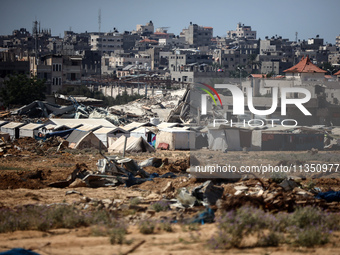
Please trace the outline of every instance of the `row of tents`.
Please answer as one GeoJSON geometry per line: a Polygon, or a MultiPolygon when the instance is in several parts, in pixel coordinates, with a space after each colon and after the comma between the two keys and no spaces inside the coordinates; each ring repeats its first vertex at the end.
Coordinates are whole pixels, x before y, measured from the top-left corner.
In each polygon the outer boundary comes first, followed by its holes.
{"type": "Polygon", "coordinates": [[[186,127],[182,127],[177,123],[162,123],[157,126],[150,123],[142,123],[134,122],[122,127],[117,127],[110,122],[104,119],[51,119],[46,123],[42,124],[0,121],[1,132],[6,135],[11,140],[24,137],[30,137],[38,139],[46,139],[53,136],[59,136],[65,138],[69,143],[69,147],[75,149],[94,148],[106,150],[110,152],[122,152],[124,145],[126,136],[126,152],[141,151],[154,151],[160,143],[167,143],[170,150],[180,149],[185,150],[191,149],[195,147],[195,132],[186,127]]]}
{"type": "Polygon", "coordinates": [[[230,151],[239,151],[245,148],[248,150],[273,150],[277,151],[288,150],[294,150],[323,149],[325,145],[325,130],[319,128],[297,127],[291,128],[279,127],[248,129],[240,127],[230,127],[226,125],[222,125],[215,127],[198,128],[194,127],[184,126],[178,123],[168,123],[164,122],[157,125],[149,122],[145,123],[133,122],[127,125],[119,127],[104,119],[50,119],[47,123],[41,124],[31,123],[27,124],[16,122],[12,122],[0,121],[1,132],[8,134],[11,139],[22,137],[32,137],[38,139],[45,139],[52,136],[60,136],[67,139],[70,148],[76,148],[80,149],[93,147],[111,152],[122,152],[125,146],[127,152],[150,151],[157,149],[181,150],[198,149],[205,147],[211,150],[230,151]]]}

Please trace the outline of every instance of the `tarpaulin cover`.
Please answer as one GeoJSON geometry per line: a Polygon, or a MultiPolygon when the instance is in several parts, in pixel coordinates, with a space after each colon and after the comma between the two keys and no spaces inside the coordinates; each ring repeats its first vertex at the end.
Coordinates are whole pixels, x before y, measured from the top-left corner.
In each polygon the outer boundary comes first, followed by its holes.
{"type": "Polygon", "coordinates": [[[21,248],[14,248],[8,251],[2,252],[0,252],[0,255],[39,255],[38,253],[28,250],[21,248]]]}
{"type": "Polygon", "coordinates": [[[328,202],[340,202],[340,191],[328,191],[326,192],[321,192],[316,195],[316,198],[320,199],[324,199],[328,202]]]}

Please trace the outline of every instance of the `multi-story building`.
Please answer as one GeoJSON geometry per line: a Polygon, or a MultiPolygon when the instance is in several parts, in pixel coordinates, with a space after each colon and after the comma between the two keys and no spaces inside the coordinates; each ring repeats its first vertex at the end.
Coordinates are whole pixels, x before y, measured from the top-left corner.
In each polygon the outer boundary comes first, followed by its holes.
{"type": "Polygon", "coordinates": [[[227,35],[226,38],[229,39],[245,38],[248,39],[256,39],[256,31],[252,31],[251,28],[251,26],[245,26],[244,24],[238,23],[235,31],[227,31],[227,35]]]}
{"type": "Polygon", "coordinates": [[[115,53],[119,53],[124,51],[123,46],[123,35],[115,31],[116,32],[102,33],[91,33],[90,38],[91,50],[103,52],[101,53],[105,54],[103,53],[108,53],[108,54],[113,52],[115,53]]]}
{"type": "Polygon", "coordinates": [[[79,56],[48,55],[47,55],[40,58],[36,62],[35,56],[31,56],[29,61],[30,65],[30,71],[31,75],[37,76],[38,78],[46,80],[46,84],[48,87],[47,91],[51,94],[54,93],[63,88],[63,86],[70,84],[75,84],[80,85],[80,82],[82,74],[82,58],[79,56]]]}
{"type": "Polygon", "coordinates": [[[336,47],[340,48],[340,35],[336,37],[336,47]]]}
{"type": "Polygon", "coordinates": [[[145,52],[142,52],[138,53],[125,53],[106,55],[102,56],[102,74],[104,75],[108,75],[115,74],[117,70],[121,70],[127,66],[132,65],[136,66],[136,69],[147,69],[147,68],[151,69],[151,57],[149,53],[145,52]]]}
{"type": "Polygon", "coordinates": [[[149,36],[149,35],[154,33],[154,26],[152,21],[149,22],[145,24],[147,25],[143,25],[139,24],[136,26],[136,31],[133,31],[133,33],[136,33],[142,36],[149,36]]]}
{"type": "Polygon", "coordinates": [[[178,37],[172,38],[163,38],[159,39],[158,44],[161,46],[169,46],[177,48],[185,48],[185,39],[186,38],[177,36],[178,37]]]}
{"type": "Polygon", "coordinates": [[[197,50],[191,49],[181,49],[179,50],[175,50],[174,54],[169,55],[169,69],[171,73],[171,78],[176,81],[183,82],[193,82],[194,72],[202,72],[210,70],[212,65],[212,55],[203,54],[197,50]]]}
{"type": "Polygon", "coordinates": [[[245,72],[250,73],[257,69],[256,65],[255,65],[254,61],[252,61],[250,57],[251,55],[249,54],[241,53],[240,48],[236,47],[235,48],[227,49],[215,49],[213,53],[214,63],[225,72],[232,72],[238,70],[237,67],[242,68],[245,72]]]}
{"type": "Polygon", "coordinates": [[[182,30],[180,37],[184,37],[187,44],[189,44],[189,47],[199,48],[200,47],[206,46],[210,46],[212,42],[211,41],[213,37],[213,28],[211,27],[199,26],[196,24],[192,24],[192,22],[190,22],[190,24],[188,28],[182,30]]]}
{"type": "Polygon", "coordinates": [[[132,34],[131,32],[125,31],[123,34],[123,48],[124,52],[126,52],[131,51],[134,47],[137,41],[139,41],[141,37],[140,36],[139,34],[132,34]]]}
{"type": "Polygon", "coordinates": [[[278,75],[279,74],[283,74],[283,71],[293,65],[295,61],[295,55],[293,49],[293,42],[291,42],[287,39],[282,39],[282,36],[277,37],[268,38],[267,36],[265,40],[260,40],[260,44],[258,60],[261,65],[261,69],[260,73],[265,74],[269,74],[269,73],[278,75]]]}
{"type": "Polygon", "coordinates": [[[338,52],[336,53],[332,53],[328,55],[328,62],[331,63],[331,64],[336,66],[340,64],[340,53],[338,52]]]}

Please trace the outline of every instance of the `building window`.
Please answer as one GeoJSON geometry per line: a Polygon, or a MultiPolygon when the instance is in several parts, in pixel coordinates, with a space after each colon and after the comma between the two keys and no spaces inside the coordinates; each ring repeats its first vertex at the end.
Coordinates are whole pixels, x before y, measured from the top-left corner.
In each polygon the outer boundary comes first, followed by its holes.
{"type": "Polygon", "coordinates": [[[61,64],[53,64],[53,71],[56,72],[61,72],[61,64]]]}
{"type": "Polygon", "coordinates": [[[62,85],[61,82],[62,81],[61,77],[54,77],[52,80],[52,85],[62,85]]]}

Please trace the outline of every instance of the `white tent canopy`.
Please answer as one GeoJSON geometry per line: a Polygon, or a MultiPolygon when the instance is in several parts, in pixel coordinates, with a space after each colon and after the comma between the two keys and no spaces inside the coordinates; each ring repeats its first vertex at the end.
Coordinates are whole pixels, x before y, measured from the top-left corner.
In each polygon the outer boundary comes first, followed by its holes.
{"type": "Polygon", "coordinates": [[[110,152],[119,153],[123,153],[124,149],[125,138],[126,139],[127,139],[126,144],[126,150],[124,150],[128,153],[135,152],[154,152],[155,150],[152,146],[145,141],[142,137],[137,138],[135,137],[130,137],[126,138],[124,137],[126,136],[121,136],[118,140],[114,141],[112,137],[108,137],[109,145],[108,151],[110,152]]]}
{"type": "Polygon", "coordinates": [[[208,129],[208,139],[209,149],[212,150],[216,150],[227,151],[225,150],[237,151],[242,150],[241,145],[239,129],[235,128],[236,129],[230,128],[216,128],[212,129],[208,129]]]}
{"type": "Polygon", "coordinates": [[[186,130],[187,129],[173,128],[165,128],[160,131],[157,135],[156,140],[156,149],[160,143],[164,143],[169,144],[169,150],[174,150],[181,149],[186,150],[191,149],[195,149],[195,142],[196,136],[194,131],[186,130]]]}

